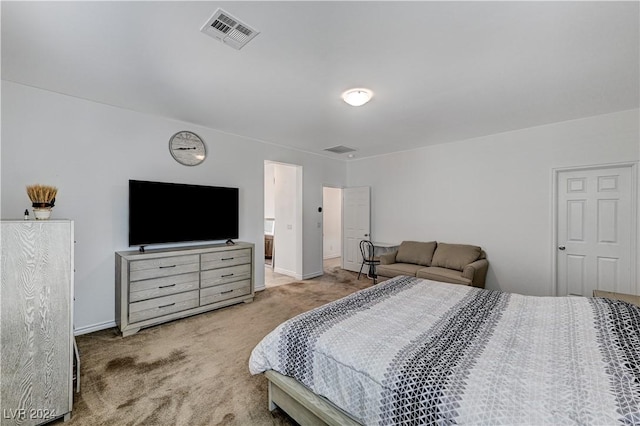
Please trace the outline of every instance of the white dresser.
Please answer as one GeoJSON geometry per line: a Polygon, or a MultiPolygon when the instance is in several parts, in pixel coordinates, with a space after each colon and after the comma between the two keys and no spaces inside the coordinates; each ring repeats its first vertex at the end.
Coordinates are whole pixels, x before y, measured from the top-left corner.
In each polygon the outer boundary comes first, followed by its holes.
{"type": "Polygon", "coordinates": [[[2,403],[0,425],[36,425],[48,422],[59,417],[69,418],[72,409],[73,371],[73,304],[74,262],[74,223],[68,220],[14,220],[2,220],[1,225],[1,251],[0,324],[0,399],[2,403]]]}
{"type": "Polygon", "coordinates": [[[242,302],[252,302],[254,295],[254,244],[239,242],[234,245],[219,244],[157,250],[116,252],[116,321],[124,337],[130,335],[146,327],[242,302]]]}

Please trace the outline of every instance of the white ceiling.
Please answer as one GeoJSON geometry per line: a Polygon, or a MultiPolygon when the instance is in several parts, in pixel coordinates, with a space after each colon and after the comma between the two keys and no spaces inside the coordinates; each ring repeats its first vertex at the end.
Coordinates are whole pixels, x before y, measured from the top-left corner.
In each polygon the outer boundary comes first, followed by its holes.
{"type": "Polygon", "coordinates": [[[639,2],[304,2],[147,2],[1,2],[2,79],[138,111],[167,117],[336,158],[346,158],[346,154],[325,153],[323,149],[342,144],[354,148],[359,158],[639,107],[640,15],[639,2]],[[241,50],[236,50],[200,33],[201,28],[218,6],[262,32],[241,50]],[[342,102],[339,95],[350,87],[366,87],[374,90],[374,100],[361,108],[350,107],[342,102]]]}

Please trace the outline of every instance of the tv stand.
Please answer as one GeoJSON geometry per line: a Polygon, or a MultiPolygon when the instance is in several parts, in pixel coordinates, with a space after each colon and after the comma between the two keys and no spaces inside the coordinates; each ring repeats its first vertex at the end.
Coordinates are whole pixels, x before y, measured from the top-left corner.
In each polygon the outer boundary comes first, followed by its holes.
{"type": "Polygon", "coordinates": [[[228,245],[235,245],[235,243],[232,239],[228,239],[225,244],[228,245]]]}
{"type": "Polygon", "coordinates": [[[136,250],[120,252],[116,252],[116,322],[123,336],[128,336],[134,334],[143,328],[201,313],[243,302],[252,302],[254,297],[254,243],[237,242],[232,245],[218,244],[165,249],[136,250]]]}
{"type": "Polygon", "coordinates": [[[145,246],[143,245],[139,247],[138,251],[141,253],[145,253],[145,246]]]}

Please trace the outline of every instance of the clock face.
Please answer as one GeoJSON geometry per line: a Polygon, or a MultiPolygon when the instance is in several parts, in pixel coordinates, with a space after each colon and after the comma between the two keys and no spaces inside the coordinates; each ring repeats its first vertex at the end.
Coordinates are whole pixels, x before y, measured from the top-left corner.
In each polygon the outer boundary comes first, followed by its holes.
{"type": "Polygon", "coordinates": [[[206,149],[203,141],[199,136],[192,132],[188,131],[181,131],[172,136],[169,142],[169,147],[171,154],[175,160],[184,165],[193,166],[200,164],[206,157],[206,149]]]}

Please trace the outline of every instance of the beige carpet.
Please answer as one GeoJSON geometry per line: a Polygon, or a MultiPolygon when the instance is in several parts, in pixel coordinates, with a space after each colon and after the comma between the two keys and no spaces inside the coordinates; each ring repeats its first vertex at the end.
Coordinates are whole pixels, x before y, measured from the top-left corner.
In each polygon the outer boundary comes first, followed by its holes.
{"type": "Polygon", "coordinates": [[[365,278],[355,279],[357,274],[331,267],[323,277],[271,288],[258,293],[253,303],[241,304],[142,330],[135,335],[125,338],[120,337],[113,328],[77,337],[81,360],[81,392],[74,395],[74,407],[69,425],[288,425],[292,422],[277,409],[273,414],[267,410],[267,381],[262,375],[251,376],[248,370],[248,361],[251,351],[261,338],[283,321],[298,314],[371,285],[371,281],[365,278]]]}

